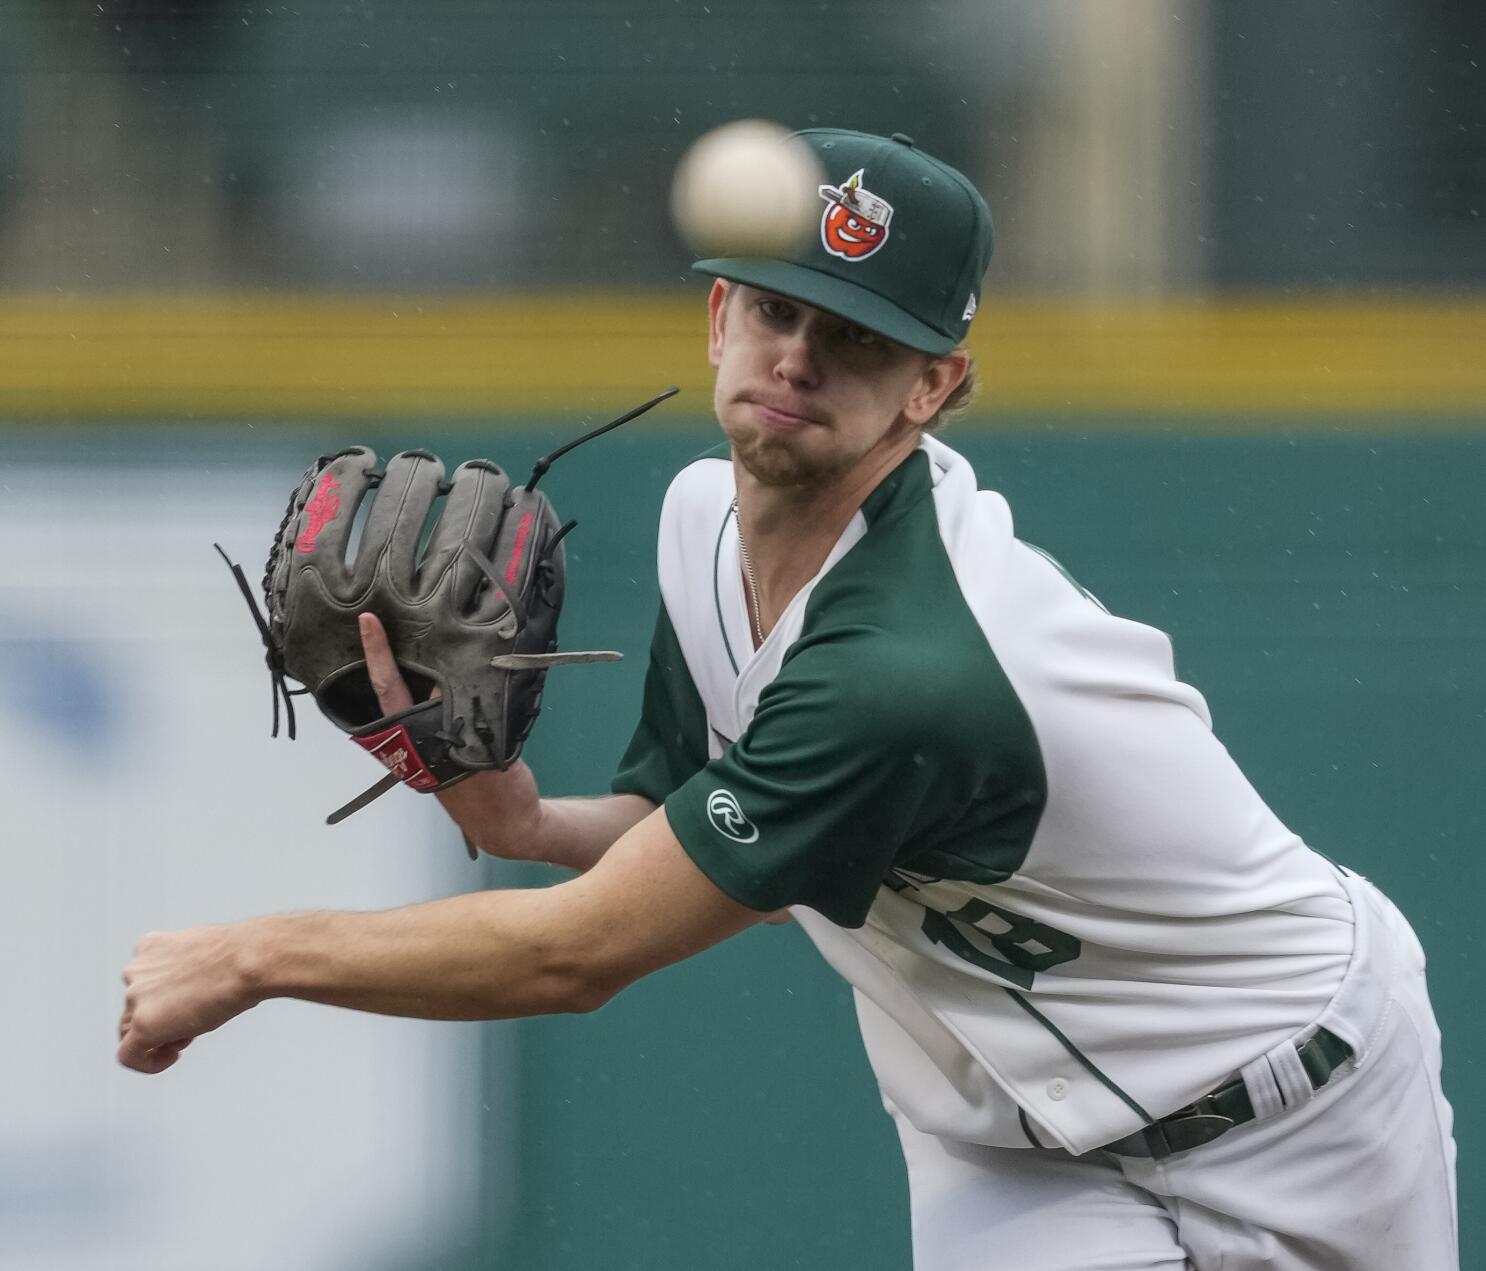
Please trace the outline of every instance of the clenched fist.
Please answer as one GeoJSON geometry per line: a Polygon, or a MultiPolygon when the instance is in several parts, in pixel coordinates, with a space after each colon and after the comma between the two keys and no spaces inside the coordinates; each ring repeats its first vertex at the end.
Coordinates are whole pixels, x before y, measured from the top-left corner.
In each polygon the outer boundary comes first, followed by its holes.
{"type": "Polygon", "coordinates": [[[194,1038],[217,1028],[261,1000],[250,987],[244,967],[244,924],[225,926],[205,926],[145,935],[138,943],[122,977],[126,987],[125,1004],[120,1021],[118,1059],[125,1066],[151,1075],[171,1067],[194,1038]]]}

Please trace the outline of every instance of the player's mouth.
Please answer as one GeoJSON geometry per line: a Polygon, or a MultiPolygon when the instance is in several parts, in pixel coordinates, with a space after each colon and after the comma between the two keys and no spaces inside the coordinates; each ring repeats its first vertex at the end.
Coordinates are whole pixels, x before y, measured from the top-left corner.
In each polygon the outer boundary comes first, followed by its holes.
{"type": "Polygon", "coordinates": [[[812,416],[803,414],[783,403],[773,404],[750,398],[750,403],[759,419],[765,426],[778,430],[794,430],[814,426],[823,426],[823,421],[812,416]]]}

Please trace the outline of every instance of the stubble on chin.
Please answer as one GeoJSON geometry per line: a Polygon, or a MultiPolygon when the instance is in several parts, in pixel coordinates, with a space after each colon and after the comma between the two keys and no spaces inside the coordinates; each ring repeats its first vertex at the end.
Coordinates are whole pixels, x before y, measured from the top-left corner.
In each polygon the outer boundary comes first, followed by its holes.
{"type": "Polygon", "coordinates": [[[730,445],[738,462],[760,485],[774,488],[807,490],[826,486],[851,464],[841,456],[819,456],[805,453],[794,438],[775,437],[756,429],[743,429],[729,434],[730,445]]]}
{"type": "MultiPolygon", "coordinates": [[[[736,460],[760,485],[778,489],[812,490],[827,485],[852,463],[851,457],[839,454],[814,452],[808,434],[772,432],[747,416],[747,403],[740,399],[735,402],[717,403],[717,413],[736,460]]],[[[823,424],[815,424],[810,429],[830,427],[823,424]]]]}

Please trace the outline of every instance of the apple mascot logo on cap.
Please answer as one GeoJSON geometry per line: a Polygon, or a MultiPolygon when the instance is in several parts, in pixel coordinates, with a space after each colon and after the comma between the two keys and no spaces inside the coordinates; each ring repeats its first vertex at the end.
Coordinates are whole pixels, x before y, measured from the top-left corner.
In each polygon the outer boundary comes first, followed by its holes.
{"type": "Polygon", "coordinates": [[[819,194],[828,204],[821,221],[821,237],[825,251],[840,258],[853,261],[865,259],[877,251],[887,241],[893,208],[886,200],[863,187],[864,168],[859,170],[839,187],[820,185],[819,194]]]}

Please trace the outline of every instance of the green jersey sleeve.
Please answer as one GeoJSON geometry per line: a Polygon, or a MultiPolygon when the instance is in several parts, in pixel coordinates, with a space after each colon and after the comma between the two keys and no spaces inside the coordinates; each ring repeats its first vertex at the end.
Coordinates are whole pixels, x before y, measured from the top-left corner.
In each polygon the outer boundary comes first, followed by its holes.
{"type": "Polygon", "coordinates": [[[706,763],[708,755],[705,710],[692,680],[666,609],[661,603],[647,666],[641,717],[610,786],[613,794],[636,793],[659,805],[706,763]]]}
{"type": "Polygon", "coordinates": [[[859,927],[893,864],[915,851],[972,799],[981,781],[970,713],[933,674],[904,674],[914,666],[891,641],[859,629],[801,641],[787,656],[778,676],[764,689],[749,728],[723,755],[702,767],[664,801],[671,828],[687,852],[714,883],[739,903],[764,912],[803,903],[842,926],[859,927]]]}

